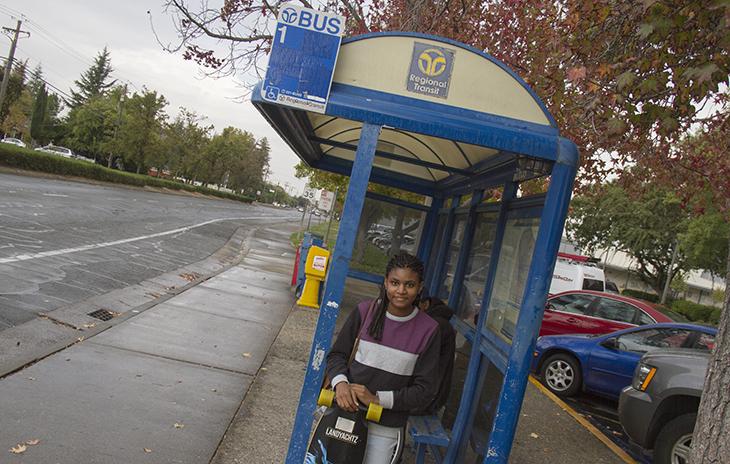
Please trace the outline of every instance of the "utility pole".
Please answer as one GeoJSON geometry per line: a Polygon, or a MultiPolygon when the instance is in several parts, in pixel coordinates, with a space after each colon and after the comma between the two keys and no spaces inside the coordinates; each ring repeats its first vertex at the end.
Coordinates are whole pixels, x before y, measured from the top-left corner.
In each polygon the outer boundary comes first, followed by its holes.
{"type": "MultiPolygon", "coordinates": [[[[15,30],[3,27],[3,30],[14,33],[8,58],[6,64],[3,76],[2,84],[0,87],[0,112],[6,95],[10,75],[14,58],[14,54],[16,49],[17,43],[19,37],[22,21],[18,19],[15,30]]],[[[21,32],[27,33],[30,37],[30,32],[23,31],[21,32]]]]}
{"type": "Polygon", "coordinates": [[[673,276],[672,271],[675,265],[679,248],[678,241],[675,241],[670,265],[667,273],[667,277],[663,291],[662,296],[661,294],[660,304],[665,304],[669,292],[670,286],[673,276]]]}

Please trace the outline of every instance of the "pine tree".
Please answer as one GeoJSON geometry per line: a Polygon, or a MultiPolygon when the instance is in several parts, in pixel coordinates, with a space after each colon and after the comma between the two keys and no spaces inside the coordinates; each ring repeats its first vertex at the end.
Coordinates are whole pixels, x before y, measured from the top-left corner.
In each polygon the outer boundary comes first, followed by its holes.
{"type": "Polygon", "coordinates": [[[92,66],[82,74],[80,79],[74,82],[79,91],[70,90],[72,99],[67,102],[72,109],[82,105],[87,102],[92,98],[106,93],[117,81],[109,79],[113,70],[110,59],[110,54],[105,47],[97,56],[92,66]]]}
{"type": "Polygon", "coordinates": [[[35,94],[35,98],[30,125],[30,134],[33,139],[40,141],[43,139],[45,124],[47,120],[48,100],[48,94],[46,90],[45,83],[41,83],[40,87],[35,94]]]}
{"type": "Polygon", "coordinates": [[[40,62],[33,70],[30,74],[26,87],[28,89],[32,96],[36,96],[41,88],[41,86],[45,86],[43,75],[42,67],[40,62]]]}

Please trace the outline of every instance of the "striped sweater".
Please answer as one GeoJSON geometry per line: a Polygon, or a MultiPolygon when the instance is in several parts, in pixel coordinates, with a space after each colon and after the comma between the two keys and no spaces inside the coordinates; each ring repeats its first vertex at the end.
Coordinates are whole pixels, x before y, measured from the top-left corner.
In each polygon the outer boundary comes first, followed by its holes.
{"type": "Polygon", "coordinates": [[[438,370],[440,344],[439,339],[438,324],[430,317],[416,308],[409,316],[399,317],[386,312],[382,338],[379,342],[367,333],[374,311],[362,322],[368,313],[371,300],[360,302],[356,310],[350,314],[327,357],[327,374],[333,386],[342,381],[365,385],[371,392],[376,393],[384,410],[380,424],[391,427],[405,426],[409,412],[425,409],[433,400],[437,392],[441,375],[438,370]],[[356,354],[348,370],[347,363],[359,332],[361,337],[356,354]]]}

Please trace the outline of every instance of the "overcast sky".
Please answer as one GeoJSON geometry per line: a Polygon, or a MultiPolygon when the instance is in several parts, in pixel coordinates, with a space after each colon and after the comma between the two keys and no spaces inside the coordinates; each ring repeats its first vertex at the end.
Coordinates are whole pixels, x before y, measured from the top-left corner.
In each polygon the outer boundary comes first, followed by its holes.
{"type": "MultiPolygon", "coordinates": [[[[229,125],[251,132],[256,138],[267,137],[271,145],[271,181],[292,186],[294,194],[301,194],[305,182],[294,177],[294,167],[298,159],[284,142],[276,134],[248,101],[241,102],[234,100],[244,93],[239,84],[246,76],[217,79],[201,77],[197,65],[183,59],[180,54],[172,55],[164,51],[156,41],[149,22],[147,11],[151,11],[155,27],[159,35],[168,42],[174,39],[170,19],[162,10],[161,0],[0,0],[0,25],[14,28],[18,19],[24,19],[22,29],[31,32],[31,37],[20,39],[16,52],[16,59],[28,60],[30,70],[41,62],[45,78],[50,84],[68,93],[74,82],[89,67],[100,50],[107,46],[110,51],[114,77],[129,84],[130,90],[141,90],[143,86],[163,94],[169,102],[167,113],[174,118],[180,105],[205,116],[218,132],[229,125]]],[[[7,56],[11,40],[0,37],[0,56],[7,56]]]]}

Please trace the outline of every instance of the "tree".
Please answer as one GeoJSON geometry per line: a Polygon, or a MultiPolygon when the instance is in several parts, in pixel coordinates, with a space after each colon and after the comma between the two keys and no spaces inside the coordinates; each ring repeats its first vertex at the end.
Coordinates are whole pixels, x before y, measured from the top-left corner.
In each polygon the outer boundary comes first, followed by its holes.
{"type": "Polygon", "coordinates": [[[10,107],[7,115],[2,123],[2,130],[7,134],[11,134],[19,138],[24,138],[30,133],[30,117],[32,110],[33,100],[30,94],[27,90],[23,90],[18,98],[14,101],[10,107]]]}
{"type": "Polygon", "coordinates": [[[82,74],[79,80],[74,81],[78,91],[71,89],[71,100],[67,102],[71,108],[75,108],[84,104],[93,98],[101,96],[110,90],[116,82],[116,80],[110,80],[113,70],[110,59],[110,54],[106,47],[96,56],[93,65],[82,74]]]}
{"type": "Polygon", "coordinates": [[[36,91],[30,125],[30,137],[39,141],[43,139],[45,125],[47,120],[48,102],[48,94],[46,90],[45,83],[42,82],[36,91]]]}
{"type": "Polygon", "coordinates": [[[593,253],[597,248],[606,249],[615,249],[625,252],[636,259],[638,277],[654,289],[657,294],[661,295],[667,279],[671,279],[677,274],[687,270],[687,261],[682,252],[678,254],[674,267],[670,269],[674,249],[681,234],[686,232],[690,216],[682,209],[680,200],[667,189],[656,185],[647,185],[642,194],[632,196],[620,183],[615,182],[611,184],[597,186],[588,193],[574,198],[571,204],[570,220],[565,224],[569,238],[582,248],[593,253]]]}
{"type": "Polygon", "coordinates": [[[711,272],[713,276],[722,276],[727,264],[725,258],[728,254],[728,244],[730,240],[730,225],[721,214],[714,212],[707,212],[689,223],[687,229],[682,235],[681,239],[683,252],[686,257],[688,266],[694,269],[703,269],[711,272]]]}
{"type": "Polygon", "coordinates": [[[43,85],[45,88],[45,82],[43,77],[43,73],[41,64],[38,64],[33,70],[30,74],[26,87],[34,98],[43,85]]]}
{"type": "MultiPolygon", "coordinates": [[[[245,184],[249,177],[248,172],[257,169],[248,165],[256,145],[256,140],[252,134],[233,127],[226,127],[221,133],[213,136],[206,148],[204,165],[205,173],[204,180],[208,183],[219,185],[228,186],[232,179],[231,175],[236,177],[234,188],[240,190],[246,188],[245,184]]],[[[258,175],[261,176],[261,169],[258,169],[258,175]]]]}
{"type": "Polygon", "coordinates": [[[269,167],[270,151],[268,140],[264,137],[256,142],[249,152],[245,152],[245,156],[240,157],[231,165],[229,183],[230,188],[254,196],[256,191],[264,188],[264,180],[268,172],[269,167]]]}
{"type": "Polygon", "coordinates": [[[191,181],[196,181],[206,147],[214,126],[205,126],[201,124],[205,118],[184,108],[180,108],[179,113],[173,121],[166,125],[164,132],[164,150],[171,154],[168,163],[168,167],[175,177],[182,176],[191,181]]]}
{"type": "Polygon", "coordinates": [[[113,135],[117,118],[116,104],[114,99],[108,95],[96,95],[70,111],[67,122],[69,129],[69,134],[65,140],[72,149],[91,155],[95,158],[103,154],[113,135]]]}
{"type": "Polygon", "coordinates": [[[163,111],[168,102],[163,95],[158,95],[156,91],[145,90],[140,94],[134,93],[126,104],[118,139],[117,144],[125,162],[134,165],[138,174],[151,163],[158,165],[161,148],[161,137],[163,124],[167,116],[163,111]]]}
{"type": "MultiPolygon", "coordinates": [[[[5,121],[9,113],[12,106],[21,96],[25,87],[26,77],[26,70],[27,66],[25,62],[15,63],[8,79],[8,85],[5,98],[0,109],[0,121],[5,121]]],[[[0,74],[0,82],[2,79],[2,74],[0,74]]]]}

